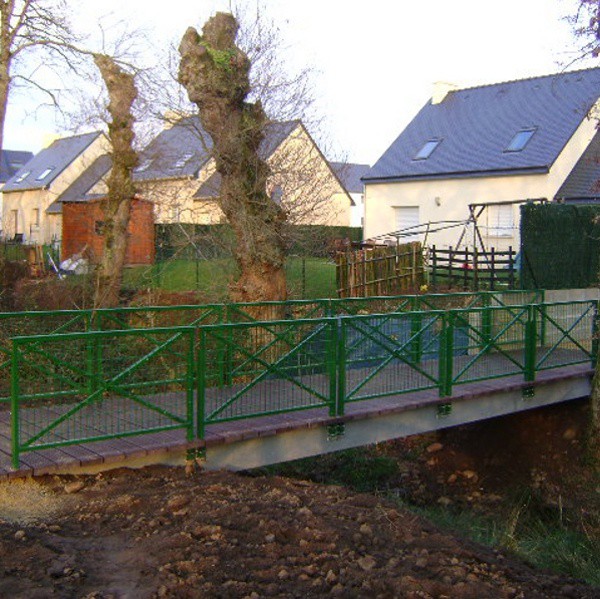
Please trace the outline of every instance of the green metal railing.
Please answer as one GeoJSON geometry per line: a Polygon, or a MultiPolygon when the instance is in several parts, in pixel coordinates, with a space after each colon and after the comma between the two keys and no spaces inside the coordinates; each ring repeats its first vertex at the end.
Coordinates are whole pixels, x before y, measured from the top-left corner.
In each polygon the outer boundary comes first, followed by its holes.
{"type": "MultiPolygon", "coordinates": [[[[400,311],[408,311],[494,305],[509,303],[536,303],[543,300],[543,291],[507,291],[500,293],[489,292],[442,294],[438,295],[306,300],[279,302],[167,306],[146,306],[91,310],[74,310],[19,312],[0,312],[0,403],[10,401],[11,338],[17,336],[96,331],[150,328],[274,320],[291,320],[343,315],[400,311]]],[[[71,360],[82,361],[82,355],[71,351],[71,360]]]]}
{"type": "Polygon", "coordinates": [[[195,326],[181,328],[75,333],[41,336],[20,337],[13,340],[11,388],[11,418],[13,459],[18,460],[19,453],[38,448],[49,448],[87,441],[100,440],[174,429],[184,429],[189,442],[194,438],[193,418],[195,383],[195,326]],[[76,346],[80,355],[90,358],[79,363],[64,358],[64,347],[76,346]]]}
{"type": "Polygon", "coordinates": [[[434,393],[440,397],[451,397],[458,386],[504,377],[516,377],[532,383],[539,371],[575,365],[592,365],[597,352],[596,325],[597,302],[585,301],[547,304],[509,305],[302,319],[70,333],[16,337],[10,342],[11,379],[12,456],[16,466],[23,451],[170,430],[184,430],[187,441],[204,440],[207,425],[321,407],[331,416],[342,416],[350,403],[417,392],[434,393]]]}

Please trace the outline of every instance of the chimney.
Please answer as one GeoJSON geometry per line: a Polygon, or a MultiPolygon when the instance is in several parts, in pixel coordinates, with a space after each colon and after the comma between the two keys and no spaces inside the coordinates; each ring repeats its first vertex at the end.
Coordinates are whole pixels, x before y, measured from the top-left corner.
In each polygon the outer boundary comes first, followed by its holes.
{"type": "Polygon", "coordinates": [[[46,149],[61,137],[58,134],[54,133],[47,133],[43,135],[42,145],[42,149],[46,149]]]}
{"type": "Polygon", "coordinates": [[[431,100],[431,104],[440,104],[445,99],[449,92],[456,90],[458,87],[456,84],[440,81],[433,83],[433,92],[431,100]]]}

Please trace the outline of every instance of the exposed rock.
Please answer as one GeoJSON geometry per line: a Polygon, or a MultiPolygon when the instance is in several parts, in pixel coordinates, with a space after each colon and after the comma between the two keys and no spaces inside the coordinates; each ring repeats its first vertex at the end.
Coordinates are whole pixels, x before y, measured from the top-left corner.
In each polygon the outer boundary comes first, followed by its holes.
{"type": "Polygon", "coordinates": [[[70,494],[78,493],[79,492],[85,488],[85,483],[82,481],[73,481],[64,485],[64,489],[65,493],[70,494]]]}

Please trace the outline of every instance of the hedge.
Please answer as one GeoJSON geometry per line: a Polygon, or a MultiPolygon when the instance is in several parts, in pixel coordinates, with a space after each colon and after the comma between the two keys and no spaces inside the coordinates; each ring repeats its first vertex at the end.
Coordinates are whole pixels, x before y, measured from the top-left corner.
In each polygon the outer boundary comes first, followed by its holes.
{"type": "Polygon", "coordinates": [[[598,284],[600,245],[600,206],[550,203],[546,204],[526,204],[521,207],[521,275],[523,288],[561,289],[590,287],[598,284]]]}

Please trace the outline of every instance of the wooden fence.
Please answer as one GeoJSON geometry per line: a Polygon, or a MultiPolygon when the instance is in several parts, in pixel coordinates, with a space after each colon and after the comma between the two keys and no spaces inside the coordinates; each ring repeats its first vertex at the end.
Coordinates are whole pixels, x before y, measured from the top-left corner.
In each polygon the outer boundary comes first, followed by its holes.
{"type": "Polygon", "coordinates": [[[347,297],[366,297],[405,294],[417,290],[424,282],[424,264],[422,248],[420,242],[414,242],[393,246],[377,246],[349,252],[340,253],[336,254],[336,277],[338,296],[342,298],[347,297]]]}
{"type": "Polygon", "coordinates": [[[484,252],[475,248],[453,248],[443,249],[432,246],[429,250],[428,258],[429,274],[431,286],[435,289],[446,288],[450,289],[481,290],[514,289],[517,285],[516,253],[511,247],[506,251],[498,251],[493,248],[484,252]]]}

